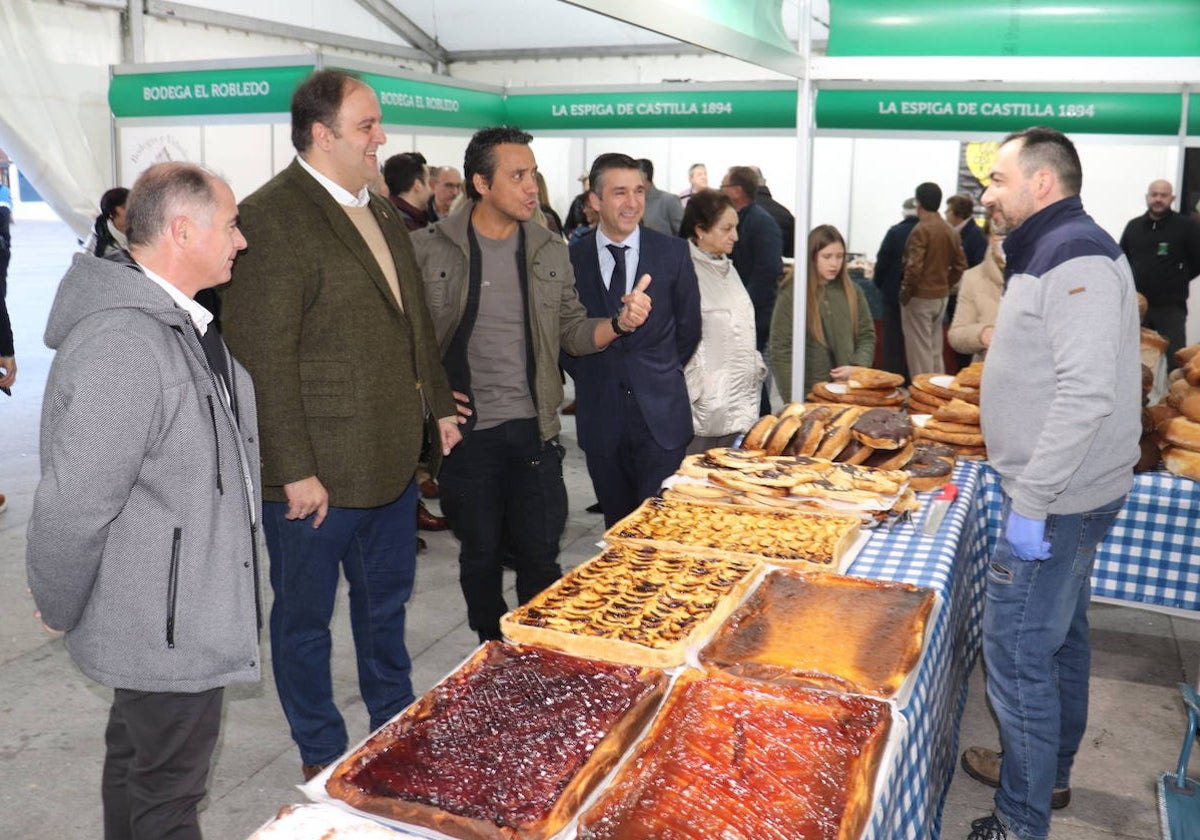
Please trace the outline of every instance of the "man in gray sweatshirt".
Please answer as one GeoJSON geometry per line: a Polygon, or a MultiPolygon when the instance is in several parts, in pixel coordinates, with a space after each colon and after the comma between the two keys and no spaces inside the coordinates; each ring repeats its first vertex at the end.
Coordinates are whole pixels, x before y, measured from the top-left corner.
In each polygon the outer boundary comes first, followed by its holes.
{"type": "Polygon", "coordinates": [[[105,840],[199,839],[198,813],[219,731],[224,686],[260,678],[258,638],[261,616],[255,536],[260,499],[255,393],[248,373],[230,357],[208,311],[194,300],[196,293],[228,281],[234,257],[245,247],[233,194],[225,182],[192,163],[154,165],[139,178],[128,198],[129,252],[111,260],[80,253],[61,282],[46,326],[46,344],[57,351],[47,382],[42,413],[40,451],[42,476],[35,495],[27,536],[27,578],[44,624],[65,634],[66,649],[84,674],[115,691],[105,736],[107,748],[102,778],[105,840]]]}
{"type": "Polygon", "coordinates": [[[1071,766],[1086,726],[1090,659],[1087,611],[1095,549],[1111,527],[1133,482],[1132,468],[1138,457],[1140,389],[1139,324],[1130,265],[1114,240],[1084,212],[1079,196],[1083,173],[1071,140],[1053,129],[1032,128],[1009,136],[999,148],[982,202],[1008,226],[1006,284],[981,386],[981,418],[992,467],[999,473],[1003,492],[1003,528],[988,567],[983,635],[988,695],[998,720],[1002,753],[972,746],[963,755],[963,768],[976,779],[997,786],[994,813],[974,821],[969,840],[1042,840],[1048,836],[1051,808],[1069,804],[1071,766]]]}

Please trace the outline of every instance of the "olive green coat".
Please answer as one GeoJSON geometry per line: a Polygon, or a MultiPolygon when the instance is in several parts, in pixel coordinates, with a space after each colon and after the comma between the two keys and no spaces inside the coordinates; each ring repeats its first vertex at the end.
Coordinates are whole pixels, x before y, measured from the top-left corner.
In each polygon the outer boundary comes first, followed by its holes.
{"type": "Polygon", "coordinates": [[[222,292],[222,324],[229,347],[254,378],[259,405],[264,499],[286,502],[282,485],[316,475],[328,490],[332,507],[369,508],[395,501],[412,479],[421,448],[425,413],[422,394],[436,417],[455,416],[455,406],[441,365],[409,236],[395,209],[384,199],[372,195],[370,207],[389,241],[405,308],[398,306],[380,267],[346,212],[320,183],[295,162],[239,204],[240,225],[249,245],[235,261],[232,281],[222,292]]]}

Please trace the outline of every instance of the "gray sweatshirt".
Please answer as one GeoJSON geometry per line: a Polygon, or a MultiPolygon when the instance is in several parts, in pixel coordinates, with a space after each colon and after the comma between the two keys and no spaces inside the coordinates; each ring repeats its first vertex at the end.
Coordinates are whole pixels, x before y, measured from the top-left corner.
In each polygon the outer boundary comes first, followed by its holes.
{"type": "Polygon", "coordinates": [[[80,254],[60,284],[46,330],[46,345],[57,350],[43,400],[40,452],[42,472],[28,529],[27,572],[34,598],[48,626],[66,631],[66,647],[81,671],[106,686],[145,691],[195,692],[259,678],[257,561],[252,513],[260,506],[255,399],[250,376],[229,358],[236,416],[210,372],[202,346],[187,314],[136,268],[80,254]]]}
{"type": "Polygon", "coordinates": [[[1139,456],[1141,381],[1139,326],[1134,286],[1128,262],[1114,241],[1084,212],[1078,197],[1069,197],[1037,212],[1009,235],[1005,241],[1007,286],[1000,304],[992,347],[988,353],[981,388],[981,417],[990,462],[1002,477],[1002,486],[1019,514],[1039,521],[1048,515],[1088,512],[1127,493],[1133,484],[1132,468],[1139,456]]]}

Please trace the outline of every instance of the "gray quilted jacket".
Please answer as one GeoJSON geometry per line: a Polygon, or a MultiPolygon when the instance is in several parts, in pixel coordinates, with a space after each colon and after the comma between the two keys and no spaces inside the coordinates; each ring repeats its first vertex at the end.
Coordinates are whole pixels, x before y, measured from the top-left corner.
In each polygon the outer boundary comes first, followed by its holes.
{"type": "Polygon", "coordinates": [[[40,451],[42,473],[28,530],[27,572],[35,600],[48,626],[66,631],[66,647],[81,671],[104,685],[143,691],[195,692],[259,678],[258,632],[260,617],[255,521],[260,501],[255,399],[250,376],[229,358],[237,416],[219,391],[187,314],[136,268],[80,254],[62,280],[47,325],[45,343],[56,352],[43,400],[40,451]]]}

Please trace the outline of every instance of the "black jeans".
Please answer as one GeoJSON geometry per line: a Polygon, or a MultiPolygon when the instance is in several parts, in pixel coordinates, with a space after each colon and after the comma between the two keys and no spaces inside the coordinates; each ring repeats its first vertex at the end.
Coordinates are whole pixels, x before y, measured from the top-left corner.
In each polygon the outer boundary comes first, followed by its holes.
{"type": "Polygon", "coordinates": [[[557,440],[542,441],[536,419],[513,420],[492,428],[471,431],[444,461],[439,477],[441,506],[460,545],[460,584],[467,604],[469,624],[483,640],[500,638],[499,618],[508,610],[502,591],[502,561],[508,559],[516,566],[518,602],[525,603],[562,575],[557,560],[567,514],[567,498],[562,472],[563,449],[557,440]]]}
{"type": "Polygon", "coordinates": [[[198,693],[162,693],[116,689],[106,732],[107,749],[102,778],[102,797],[104,809],[104,837],[108,840],[200,840],[197,807],[205,795],[211,757],[218,737],[224,688],[218,688],[198,693]]]}

